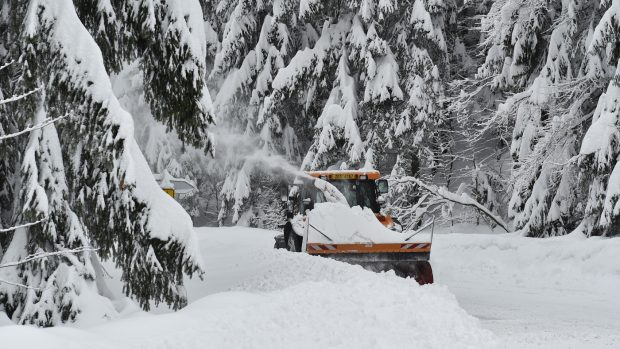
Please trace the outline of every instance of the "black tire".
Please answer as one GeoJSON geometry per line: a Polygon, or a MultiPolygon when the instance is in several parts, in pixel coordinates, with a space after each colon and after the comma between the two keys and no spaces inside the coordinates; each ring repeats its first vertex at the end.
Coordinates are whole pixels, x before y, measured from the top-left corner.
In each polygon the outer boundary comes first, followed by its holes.
{"type": "Polygon", "coordinates": [[[280,234],[280,235],[274,237],[275,242],[274,244],[274,248],[277,249],[282,249],[286,248],[286,243],[285,239],[284,234],[280,234]]]}
{"type": "Polygon", "coordinates": [[[433,272],[431,265],[428,261],[419,261],[412,263],[399,263],[395,265],[393,270],[397,276],[405,278],[414,278],[420,285],[431,284],[434,282],[433,272]]]}
{"type": "Polygon", "coordinates": [[[302,241],[302,237],[298,235],[291,229],[290,229],[286,235],[285,233],[286,241],[286,247],[288,251],[295,252],[301,252],[302,241]]]}
{"type": "Polygon", "coordinates": [[[434,282],[434,278],[432,269],[431,264],[427,261],[421,261],[416,263],[416,274],[415,279],[420,285],[431,284],[434,282]]]}

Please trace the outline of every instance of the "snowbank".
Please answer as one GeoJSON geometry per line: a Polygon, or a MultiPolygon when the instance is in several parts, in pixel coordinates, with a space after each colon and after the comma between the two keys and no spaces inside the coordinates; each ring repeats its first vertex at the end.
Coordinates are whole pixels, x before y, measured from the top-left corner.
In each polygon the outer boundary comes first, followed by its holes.
{"type": "Polygon", "coordinates": [[[432,259],[436,285],[419,286],[413,281],[396,277],[393,273],[376,274],[357,267],[318,257],[272,249],[274,232],[248,228],[199,228],[200,252],[206,260],[206,281],[192,280],[186,283],[190,305],[180,312],[160,315],[148,314],[134,308],[124,312],[124,319],[85,329],[65,328],[42,329],[12,326],[0,327],[1,346],[14,349],[42,346],[49,348],[310,348],[489,348],[615,348],[619,345],[620,301],[616,293],[620,286],[620,265],[616,263],[620,248],[620,239],[585,239],[577,235],[548,239],[523,238],[512,234],[480,234],[481,227],[460,225],[441,231],[435,237],[432,259]],[[478,234],[446,234],[454,232],[478,234]],[[494,330],[496,336],[483,328],[494,330]]]}
{"type": "MultiPolygon", "coordinates": [[[[260,292],[274,304],[268,307],[286,310],[282,317],[276,313],[270,314],[267,322],[276,322],[274,329],[285,327],[286,336],[275,347],[285,346],[293,338],[298,338],[296,347],[318,348],[323,347],[364,348],[445,348],[492,347],[495,342],[491,333],[480,328],[478,321],[461,309],[453,295],[444,287],[438,286],[421,287],[412,280],[399,278],[392,273],[378,274],[367,271],[360,267],[302,254],[293,254],[281,250],[274,253],[263,253],[257,261],[266,265],[265,271],[235,288],[240,291],[260,292]],[[289,304],[295,304],[295,308],[289,308],[289,304]]],[[[258,317],[270,312],[258,308],[258,317]]],[[[256,348],[271,347],[268,341],[256,348]]]]}
{"type": "MultiPolygon", "coordinates": [[[[520,237],[513,234],[484,235],[476,234],[436,234],[433,246],[432,262],[453,273],[466,273],[475,265],[484,264],[488,273],[487,277],[492,279],[499,275],[513,274],[517,270],[531,278],[547,280],[550,286],[561,284],[582,284],[586,282],[593,286],[597,284],[602,287],[608,282],[620,282],[620,265],[617,261],[620,253],[620,239],[598,238],[587,238],[577,234],[545,239],[520,237]]],[[[458,226],[450,230],[467,233],[476,227],[458,226]]]]}
{"type": "MultiPolygon", "coordinates": [[[[245,228],[201,230],[202,250],[210,267],[203,288],[215,284],[231,282],[230,276],[236,278],[237,285],[230,291],[212,294],[194,301],[186,308],[176,313],[156,315],[137,312],[123,319],[87,329],[61,328],[42,329],[11,326],[0,327],[0,336],[3,346],[14,349],[42,346],[49,348],[252,348],[413,348],[488,348],[496,344],[495,337],[488,331],[481,328],[478,321],[463,310],[445,287],[434,285],[421,287],[415,281],[396,277],[393,273],[375,274],[364,269],[327,259],[273,249],[273,232],[245,228]],[[242,256],[234,255],[243,250],[242,256]]],[[[199,286],[199,281],[188,284],[189,289],[199,286]]]]}

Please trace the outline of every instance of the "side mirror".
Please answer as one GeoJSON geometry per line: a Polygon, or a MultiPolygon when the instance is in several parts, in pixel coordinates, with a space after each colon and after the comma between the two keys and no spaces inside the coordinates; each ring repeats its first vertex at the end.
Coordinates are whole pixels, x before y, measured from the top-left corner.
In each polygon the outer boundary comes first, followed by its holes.
{"type": "Polygon", "coordinates": [[[388,181],[384,179],[380,179],[376,181],[377,190],[379,194],[387,194],[389,190],[388,181]]]}
{"type": "Polygon", "coordinates": [[[383,196],[379,196],[377,199],[377,204],[378,202],[379,206],[383,207],[386,203],[386,201],[384,197],[383,196]]]}

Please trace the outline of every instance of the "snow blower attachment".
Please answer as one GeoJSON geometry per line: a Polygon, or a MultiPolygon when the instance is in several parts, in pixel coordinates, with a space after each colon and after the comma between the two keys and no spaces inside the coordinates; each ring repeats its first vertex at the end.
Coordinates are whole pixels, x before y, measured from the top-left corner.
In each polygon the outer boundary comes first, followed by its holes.
{"type": "MultiPolygon", "coordinates": [[[[429,261],[432,242],[375,243],[373,242],[359,242],[357,243],[307,243],[306,251],[308,254],[321,256],[352,264],[356,264],[361,266],[368,270],[379,272],[393,270],[398,276],[405,277],[413,277],[421,284],[426,284],[433,283],[433,277],[432,270],[429,261]]],[[[427,224],[423,229],[428,228],[427,224]]],[[[422,232],[422,229],[415,233],[422,232]]],[[[313,229],[311,225],[309,229],[313,229]]]]}
{"type": "Polygon", "coordinates": [[[394,218],[381,214],[380,209],[384,199],[379,195],[387,193],[387,181],[379,179],[381,175],[376,171],[316,171],[308,173],[309,177],[295,182],[281,197],[287,202],[287,222],[284,226],[284,234],[276,237],[275,248],[285,248],[290,251],[306,253],[362,266],[366,269],[377,272],[392,270],[401,277],[414,277],[419,284],[433,283],[432,269],[429,262],[432,240],[434,222],[431,222],[414,232],[404,228],[394,218]]]}

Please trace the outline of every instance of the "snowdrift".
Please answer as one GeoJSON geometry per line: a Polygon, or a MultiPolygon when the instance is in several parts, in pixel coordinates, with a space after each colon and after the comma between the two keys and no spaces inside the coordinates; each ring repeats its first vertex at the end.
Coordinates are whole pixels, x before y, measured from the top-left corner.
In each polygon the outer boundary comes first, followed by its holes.
{"type": "MultiPolygon", "coordinates": [[[[190,305],[180,312],[167,314],[147,314],[135,308],[124,311],[124,318],[82,329],[66,327],[47,329],[1,325],[7,323],[0,317],[0,336],[3,348],[116,348],[384,348],[534,348],[602,347],[596,343],[613,344],[619,302],[616,294],[620,284],[620,265],[615,262],[620,251],[620,239],[586,239],[577,235],[548,239],[534,239],[505,234],[436,234],[432,259],[438,284],[419,286],[413,281],[396,277],[393,273],[376,274],[355,266],[323,258],[272,249],[274,233],[254,228],[199,228],[200,252],[206,263],[206,281],[192,280],[186,283],[190,305]],[[579,322],[584,318],[602,318],[600,323],[579,322]],[[462,309],[460,304],[482,320],[478,320],[462,309]],[[492,329],[499,337],[484,329],[483,325],[492,329]],[[459,296],[458,304],[451,290],[459,296]]],[[[449,231],[480,232],[480,227],[456,226],[449,231]]]]}
{"type": "MultiPolygon", "coordinates": [[[[529,280],[516,280],[501,276],[512,275],[516,273],[528,275],[529,279],[545,280],[551,286],[589,284],[593,286],[597,285],[604,289],[608,287],[610,282],[620,283],[620,263],[617,262],[620,251],[620,238],[587,238],[580,234],[572,234],[566,236],[542,239],[538,238],[527,238],[509,234],[488,235],[482,234],[435,234],[432,261],[439,269],[451,274],[470,273],[474,270],[484,268],[488,278],[500,282],[521,282],[527,284],[529,280]]],[[[460,225],[452,229],[460,232],[474,231],[479,228],[460,225]]]]}
{"type": "MultiPolygon", "coordinates": [[[[326,259],[272,249],[273,233],[258,230],[237,228],[233,229],[205,229],[208,233],[202,235],[202,250],[209,266],[214,267],[202,286],[219,283],[218,278],[227,279],[231,272],[238,278],[233,290],[209,295],[196,300],[186,308],[176,313],[156,315],[137,312],[123,319],[87,329],[63,328],[40,329],[10,326],[0,327],[0,335],[4,346],[14,349],[43,345],[47,348],[255,348],[418,348],[488,348],[495,344],[495,337],[488,331],[481,328],[478,320],[467,314],[445,287],[433,285],[421,287],[415,281],[396,277],[393,273],[375,274],[358,267],[326,259]],[[235,245],[244,251],[252,251],[231,264],[228,259],[227,248],[235,245]],[[212,264],[219,260],[222,268],[252,269],[251,275],[236,274],[228,269],[224,275],[217,275],[217,267],[212,264]],[[265,235],[259,240],[252,235],[265,235]]],[[[198,286],[196,281],[187,286],[191,288],[198,286]]]]}

